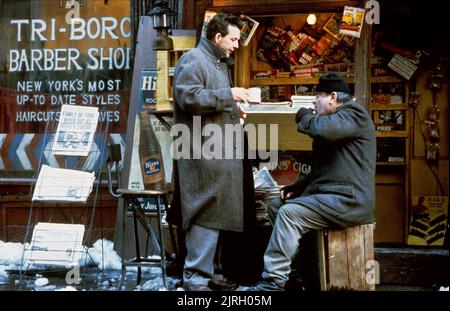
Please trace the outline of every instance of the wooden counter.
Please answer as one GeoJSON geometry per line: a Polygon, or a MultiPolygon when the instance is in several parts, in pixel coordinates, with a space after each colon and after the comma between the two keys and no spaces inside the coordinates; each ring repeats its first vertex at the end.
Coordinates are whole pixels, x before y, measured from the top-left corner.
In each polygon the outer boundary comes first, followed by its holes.
{"type": "MultiPolygon", "coordinates": [[[[283,151],[308,151],[312,150],[312,139],[306,135],[298,132],[295,121],[295,111],[283,111],[279,112],[271,111],[262,111],[252,112],[248,111],[245,124],[254,124],[257,129],[259,125],[265,125],[266,133],[266,149],[270,148],[269,140],[270,136],[269,135],[270,124],[276,124],[278,127],[278,150],[283,151]]],[[[253,150],[258,150],[256,142],[257,138],[249,137],[249,147],[253,150]]]]}

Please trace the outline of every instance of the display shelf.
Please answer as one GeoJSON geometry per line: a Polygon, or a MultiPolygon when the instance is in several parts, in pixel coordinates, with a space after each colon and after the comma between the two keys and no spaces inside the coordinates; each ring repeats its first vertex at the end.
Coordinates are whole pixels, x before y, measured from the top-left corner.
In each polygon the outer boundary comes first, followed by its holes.
{"type": "Polygon", "coordinates": [[[371,110],[406,110],[409,108],[407,104],[401,103],[403,104],[382,104],[384,105],[378,104],[372,104],[371,106],[371,110]]]}
{"type": "Polygon", "coordinates": [[[401,78],[394,76],[372,76],[371,79],[371,83],[404,83],[404,80],[401,78]]]}
{"type": "MultiPolygon", "coordinates": [[[[281,78],[259,79],[251,79],[250,81],[250,85],[253,86],[277,85],[294,85],[309,84],[313,85],[318,84],[319,80],[319,78],[312,78],[281,78]]],[[[344,78],[342,79],[348,83],[354,83],[354,78],[344,78]]]]}
{"type": "Polygon", "coordinates": [[[370,95],[371,101],[370,110],[377,129],[384,126],[389,127],[402,126],[397,130],[376,130],[377,144],[377,161],[376,165],[377,177],[387,175],[398,180],[394,183],[385,183],[377,179],[376,185],[377,195],[391,198],[387,204],[377,204],[376,208],[379,215],[390,213],[394,205],[405,218],[398,220],[399,227],[396,238],[389,236],[385,236],[384,239],[391,242],[404,243],[404,239],[407,228],[407,213],[410,191],[409,186],[410,154],[410,114],[408,102],[409,88],[406,80],[396,76],[380,76],[378,77],[370,76],[370,95]],[[374,97],[378,95],[387,97],[385,99],[386,103],[378,103],[374,97]],[[401,103],[389,103],[392,99],[391,96],[401,96],[401,103]],[[392,117],[397,115],[398,111],[401,116],[401,126],[392,117]],[[403,161],[391,162],[387,159],[390,157],[399,157],[400,161],[403,157],[403,161]],[[380,116],[386,114],[388,111],[388,117],[385,119],[380,116]],[[393,85],[396,90],[391,90],[393,85]],[[391,208],[387,208],[390,204],[391,208]]]}
{"type": "Polygon", "coordinates": [[[407,164],[404,162],[376,162],[377,166],[404,166],[407,164]]]}
{"type": "Polygon", "coordinates": [[[407,138],[408,136],[408,135],[407,131],[376,131],[376,137],[387,138],[407,138]]]}
{"type": "Polygon", "coordinates": [[[196,38],[195,31],[183,30],[174,30],[172,37],[174,46],[174,50],[164,51],[157,51],[157,88],[158,92],[156,93],[157,101],[157,110],[161,110],[172,109],[173,107],[172,91],[175,67],[182,55],[194,47],[196,42],[195,39],[196,38]]]}

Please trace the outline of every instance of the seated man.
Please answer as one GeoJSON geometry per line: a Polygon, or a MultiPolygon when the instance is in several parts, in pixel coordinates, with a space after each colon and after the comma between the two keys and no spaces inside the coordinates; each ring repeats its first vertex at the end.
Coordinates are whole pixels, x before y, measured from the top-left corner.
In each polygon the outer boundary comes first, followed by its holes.
{"type": "Polygon", "coordinates": [[[264,255],[264,269],[261,282],[252,290],[283,290],[291,270],[291,262],[299,247],[299,239],[309,230],[337,227],[343,228],[354,225],[372,223],[375,200],[376,141],[374,125],[366,109],[355,101],[349,93],[349,86],[337,74],[331,73],[321,77],[316,87],[315,110],[301,108],[296,115],[297,130],[308,135],[313,139],[312,168],[310,175],[303,175],[293,184],[285,187],[281,190],[280,199],[273,200],[268,207],[273,229],[268,246],[264,255]]]}

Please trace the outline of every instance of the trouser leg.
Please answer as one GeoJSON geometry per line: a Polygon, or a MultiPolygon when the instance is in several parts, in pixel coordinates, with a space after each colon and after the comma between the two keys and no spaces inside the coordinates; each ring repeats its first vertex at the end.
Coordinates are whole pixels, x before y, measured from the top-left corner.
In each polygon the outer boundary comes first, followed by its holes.
{"type": "Polygon", "coordinates": [[[270,222],[271,222],[272,226],[274,226],[276,217],[280,208],[286,204],[279,198],[275,198],[277,199],[273,199],[267,207],[268,214],[270,222]]]}
{"type": "Polygon", "coordinates": [[[183,276],[183,282],[187,285],[207,285],[214,273],[214,260],[219,234],[219,230],[211,229],[196,225],[191,225],[187,231],[185,240],[187,250],[187,254],[185,260],[183,276]]]}
{"type": "Polygon", "coordinates": [[[291,270],[290,266],[292,260],[298,249],[299,241],[303,234],[313,229],[321,229],[329,227],[328,221],[319,214],[304,206],[297,204],[285,204],[280,207],[275,203],[269,215],[276,215],[273,229],[268,246],[264,255],[264,270],[262,274],[263,284],[268,289],[282,289],[287,281],[291,270]]]}

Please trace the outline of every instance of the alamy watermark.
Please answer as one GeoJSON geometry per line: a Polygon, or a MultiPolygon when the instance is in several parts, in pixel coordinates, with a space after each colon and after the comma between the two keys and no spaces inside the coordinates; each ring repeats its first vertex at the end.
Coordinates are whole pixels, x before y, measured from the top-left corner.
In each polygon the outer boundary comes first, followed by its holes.
{"type": "Polygon", "coordinates": [[[365,3],[365,8],[367,11],[365,17],[366,23],[369,24],[380,24],[380,5],[378,1],[374,0],[370,0],[365,3]]]}
{"type": "Polygon", "coordinates": [[[72,267],[66,274],[65,280],[67,285],[79,285],[81,280],[80,275],[80,266],[78,262],[72,264],[68,267],[72,267]]]}
{"type": "Polygon", "coordinates": [[[365,278],[366,284],[371,285],[375,285],[380,284],[380,266],[378,261],[374,260],[368,260],[366,263],[366,271],[365,278]]]}
{"type": "Polygon", "coordinates": [[[174,124],[170,131],[170,136],[175,137],[172,143],[170,152],[173,159],[177,160],[184,159],[203,159],[207,160],[216,159],[257,159],[274,163],[278,163],[278,124],[260,124],[256,125],[247,123],[244,127],[240,124],[225,124],[221,125],[213,123],[209,123],[202,126],[202,116],[193,116],[191,127],[182,123],[174,124]],[[249,142],[255,144],[254,148],[244,148],[245,134],[249,142]]]}

